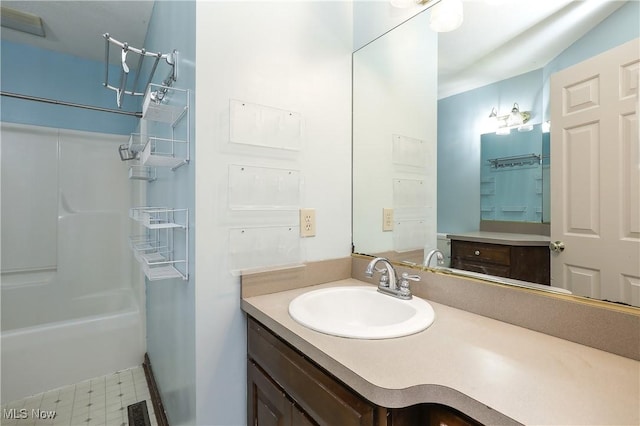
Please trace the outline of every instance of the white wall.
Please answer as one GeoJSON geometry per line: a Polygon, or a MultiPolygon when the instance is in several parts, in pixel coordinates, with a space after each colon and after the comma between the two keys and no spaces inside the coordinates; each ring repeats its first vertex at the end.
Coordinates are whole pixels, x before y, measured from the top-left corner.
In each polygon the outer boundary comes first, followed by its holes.
{"type": "MultiPolygon", "coordinates": [[[[359,49],[368,43],[404,22],[428,7],[416,5],[405,8],[398,8],[391,5],[390,1],[384,0],[354,0],[353,5],[353,47],[354,51],[359,49]]],[[[428,6],[433,6],[433,0],[428,6]]]]}
{"type": "Polygon", "coordinates": [[[228,237],[230,227],[272,225],[297,219],[297,213],[259,212],[235,212],[228,209],[228,165],[239,164],[300,169],[303,179],[301,205],[317,209],[317,236],[301,240],[301,261],[311,261],[349,256],[351,243],[351,184],[351,85],[352,11],[350,2],[198,2],[197,7],[196,133],[196,346],[196,420],[199,425],[242,424],[246,422],[246,341],[245,318],[240,310],[240,279],[229,272],[228,237]],[[303,143],[300,152],[229,144],[229,99],[233,99],[300,112],[304,121],[303,143]]]}
{"type": "Polygon", "coordinates": [[[393,250],[397,251],[436,248],[436,195],[437,59],[437,33],[429,30],[428,22],[429,12],[425,12],[354,53],[353,137],[354,173],[353,238],[356,252],[373,254],[393,250]],[[392,134],[422,141],[424,161],[419,165],[393,159],[392,134]],[[409,200],[401,200],[398,194],[394,194],[394,181],[408,182],[423,181],[424,198],[416,195],[409,200]],[[394,232],[382,232],[382,208],[394,208],[394,232]]]}

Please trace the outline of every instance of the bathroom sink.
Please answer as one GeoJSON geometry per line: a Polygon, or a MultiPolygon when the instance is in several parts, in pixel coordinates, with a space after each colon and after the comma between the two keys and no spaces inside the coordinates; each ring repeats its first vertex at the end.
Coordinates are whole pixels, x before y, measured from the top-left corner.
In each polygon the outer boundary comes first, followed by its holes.
{"type": "Polygon", "coordinates": [[[436,317],[430,304],[422,299],[415,297],[409,300],[403,300],[387,295],[378,292],[376,287],[364,286],[349,286],[347,287],[334,287],[316,290],[305,293],[295,298],[289,305],[289,313],[294,320],[306,327],[322,333],[343,337],[365,339],[384,339],[405,336],[419,332],[430,326],[436,317]]]}

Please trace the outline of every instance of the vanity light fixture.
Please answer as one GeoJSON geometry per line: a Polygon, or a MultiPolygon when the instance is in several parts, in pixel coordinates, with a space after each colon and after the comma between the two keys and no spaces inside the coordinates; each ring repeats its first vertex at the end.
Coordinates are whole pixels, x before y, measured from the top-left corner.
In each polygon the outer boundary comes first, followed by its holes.
{"type": "Polygon", "coordinates": [[[414,0],[390,0],[390,4],[395,7],[398,8],[407,8],[413,6],[415,6],[417,2],[414,0]]]}
{"type": "Polygon", "coordinates": [[[496,108],[492,108],[489,118],[490,120],[494,121],[493,127],[497,130],[494,132],[498,135],[506,135],[510,133],[511,129],[517,128],[519,132],[525,132],[533,130],[533,124],[528,123],[532,114],[528,111],[520,111],[519,104],[515,103],[509,115],[498,116],[496,108]]]}
{"type": "Polygon", "coordinates": [[[398,8],[406,8],[417,5],[423,6],[433,2],[435,2],[431,9],[430,22],[430,27],[433,31],[440,32],[449,32],[455,30],[462,24],[464,16],[462,0],[389,0],[391,5],[398,8]]]}
{"type": "Polygon", "coordinates": [[[41,17],[33,14],[2,6],[0,9],[0,20],[1,26],[7,28],[26,33],[42,37],[45,37],[45,33],[41,17]]]}
{"type": "Polygon", "coordinates": [[[462,0],[442,0],[431,8],[430,27],[433,31],[440,32],[449,32],[455,30],[462,24],[464,16],[462,0]]]}

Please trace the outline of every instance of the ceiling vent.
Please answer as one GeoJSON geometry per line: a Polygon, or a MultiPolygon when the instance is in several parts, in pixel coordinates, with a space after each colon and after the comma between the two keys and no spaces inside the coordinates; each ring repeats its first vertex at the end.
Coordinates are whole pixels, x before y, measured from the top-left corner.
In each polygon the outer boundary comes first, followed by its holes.
{"type": "Polygon", "coordinates": [[[1,26],[7,28],[34,35],[42,37],[45,37],[45,33],[41,17],[30,13],[20,11],[2,6],[0,10],[1,26]]]}

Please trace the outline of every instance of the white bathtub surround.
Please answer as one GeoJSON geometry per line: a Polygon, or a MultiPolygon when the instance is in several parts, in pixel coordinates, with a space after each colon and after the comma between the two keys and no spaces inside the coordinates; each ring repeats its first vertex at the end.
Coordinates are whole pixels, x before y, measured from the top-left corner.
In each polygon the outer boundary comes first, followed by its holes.
{"type": "Polygon", "coordinates": [[[108,375],[95,378],[7,403],[2,405],[1,424],[9,426],[46,425],[76,425],[97,426],[102,425],[125,426],[129,425],[127,406],[145,400],[150,420],[152,426],[157,425],[153,407],[143,368],[136,367],[108,375]]]}
{"type": "Polygon", "coordinates": [[[139,365],[145,352],[143,284],[138,273],[134,271],[127,238],[132,232],[127,210],[142,191],[127,178],[128,165],[120,161],[116,148],[129,137],[7,123],[0,126],[2,143],[2,227],[1,326],[1,391],[2,403],[139,365]]]}

